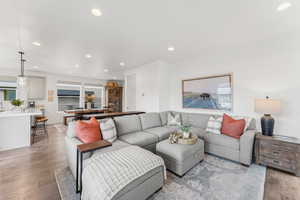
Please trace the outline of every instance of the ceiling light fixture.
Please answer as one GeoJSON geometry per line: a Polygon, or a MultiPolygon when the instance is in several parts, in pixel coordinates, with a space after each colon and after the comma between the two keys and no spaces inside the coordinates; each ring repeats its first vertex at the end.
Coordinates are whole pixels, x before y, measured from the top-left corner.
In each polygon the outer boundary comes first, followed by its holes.
{"type": "Polygon", "coordinates": [[[118,79],[116,78],[118,77],[113,77],[114,80],[118,79]]]}
{"type": "Polygon", "coordinates": [[[34,69],[38,69],[40,67],[36,66],[33,66],[34,69]]]}
{"type": "Polygon", "coordinates": [[[175,47],[173,46],[169,46],[168,49],[168,51],[175,51],[175,47]]]}
{"type": "Polygon", "coordinates": [[[79,68],[79,64],[77,64],[76,63],[75,68],[79,68]]]}
{"type": "Polygon", "coordinates": [[[86,54],[85,56],[86,58],[90,58],[93,57],[89,54],[86,54]]]}
{"type": "Polygon", "coordinates": [[[102,15],[102,11],[101,13],[100,9],[97,9],[95,8],[91,10],[92,15],[97,16],[97,17],[102,15]]]}
{"type": "Polygon", "coordinates": [[[27,79],[24,74],[24,64],[26,61],[27,60],[23,59],[24,52],[20,51],[18,53],[20,54],[21,68],[21,72],[20,74],[17,78],[17,84],[19,88],[25,88],[27,83],[27,79]]]}
{"type": "Polygon", "coordinates": [[[125,66],[125,63],[124,62],[120,62],[120,66],[125,66]]]}
{"type": "Polygon", "coordinates": [[[277,11],[280,11],[278,12],[283,11],[287,9],[291,6],[291,3],[289,2],[285,2],[281,3],[277,8],[277,11]]]}
{"type": "Polygon", "coordinates": [[[41,43],[40,43],[36,41],[32,42],[32,44],[36,46],[41,46],[41,43]]]}
{"type": "Polygon", "coordinates": [[[109,70],[108,69],[104,69],[104,72],[108,72],[109,70]]]}

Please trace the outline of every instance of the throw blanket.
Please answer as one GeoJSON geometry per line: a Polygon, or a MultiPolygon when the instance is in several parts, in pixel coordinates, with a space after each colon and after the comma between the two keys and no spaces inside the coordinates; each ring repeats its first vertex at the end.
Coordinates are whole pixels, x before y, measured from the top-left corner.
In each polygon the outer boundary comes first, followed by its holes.
{"type": "MultiPolygon", "coordinates": [[[[114,151],[108,152],[101,154],[96,154],[89,159],[85,161],[82,178],[83,184],[81,200],[108,200],[112,199],[115,195],[127,185],[131,182],[138,178],[142,176],[149,171],[157,167],[161,166],[165,167],[163,159],[149,151],[145,150],[140,147],[136,146],[130,146],[114,151]]],[[[166,179],[166,170],[164,173],[166,179]]]]}

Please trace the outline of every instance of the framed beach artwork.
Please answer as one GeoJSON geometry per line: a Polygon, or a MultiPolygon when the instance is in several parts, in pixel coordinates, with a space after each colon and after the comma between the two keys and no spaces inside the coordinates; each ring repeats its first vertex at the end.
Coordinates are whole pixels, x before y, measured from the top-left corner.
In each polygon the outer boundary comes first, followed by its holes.
{"type": "Polygon", "coordinates": [[[182,89],[183,103],[182,101],[183,108],[204,109],[222,110],[227,111],[232,111],[233,105],[232,77],[232,74],[224,74],[222,75],[212,76],[192,79],[182,80],[182,89]]]}

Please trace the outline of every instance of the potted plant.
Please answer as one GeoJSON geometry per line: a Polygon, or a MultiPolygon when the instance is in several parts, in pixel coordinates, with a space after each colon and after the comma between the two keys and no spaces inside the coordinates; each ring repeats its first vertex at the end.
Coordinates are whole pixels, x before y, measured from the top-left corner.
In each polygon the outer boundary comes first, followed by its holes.
{"type": "Polygon", "coordinates": [[[186,139],[186,138],[190,138],[191,136],[191,131],[190,133],[191,127],[192,126],[186,125],[182,125],[180,128],[180,129],[182,133],[182,137],[186,139]]]}
{"type": "Polygon", "coordinates": [[[91,109],[92,108],[92,104],[96,97],[94,96],[96,95],[86,95],[85,98],[87,103],[87,107],[86,105],[87,109],[91,109]]]}
{"type": "Polygon", "coordinates": [[[15,108],[18,108],[19,110],[20,106],[25,102],[19,99],[15,99],[11,101],[11,103],[14,107],[15,105],[15,108]]]}

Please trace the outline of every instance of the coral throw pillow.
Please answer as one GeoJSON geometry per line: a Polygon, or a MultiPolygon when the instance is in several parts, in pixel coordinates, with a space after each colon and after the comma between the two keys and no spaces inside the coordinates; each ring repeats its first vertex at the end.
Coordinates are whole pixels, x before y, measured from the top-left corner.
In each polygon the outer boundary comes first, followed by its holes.
{"type": "Polygon", "coordinates": [[[75,128],[76,132],[76,137],[84,143],[92,143],[97,141],[102,140],[102,136],[100,127],[99,122],[95,119],[97,118],[91,118],[90,121],[77,121],[76,124],[75,128]]]}
{"type": "Polygon", "coordinates": [[[236,120],[233,118],[225,114],[223,116],[223,120],[222,124],[221,133],[225,135],[239,139],[242,134],[243,134],[246,123],[247,122],[243,119],[236,120]]]}

